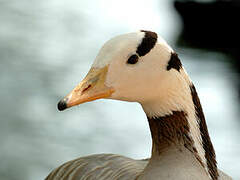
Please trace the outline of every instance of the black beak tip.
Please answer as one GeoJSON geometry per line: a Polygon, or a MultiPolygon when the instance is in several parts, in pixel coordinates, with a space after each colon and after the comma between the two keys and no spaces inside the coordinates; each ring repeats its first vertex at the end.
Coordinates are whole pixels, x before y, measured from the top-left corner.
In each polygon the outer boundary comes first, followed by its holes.
{"type": "Polygon", "coordinates": [[[65,98],[60,101],[59,102],[57,106],[59,111],[62,111],[66,109],[67,107],[67,99],[65,98]]]}

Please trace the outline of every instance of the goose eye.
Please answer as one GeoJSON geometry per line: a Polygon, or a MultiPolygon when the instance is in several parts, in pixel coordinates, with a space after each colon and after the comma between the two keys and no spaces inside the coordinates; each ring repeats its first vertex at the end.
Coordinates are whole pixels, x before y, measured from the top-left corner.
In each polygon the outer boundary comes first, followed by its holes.
{"type": "Polygon", "coordinates": [[[130,56],[128,60],[127,61],[128,64],[136,64],[138,62],[138,58],[139,58],[137,54],[133,54],[135,55],[130,56]]]}

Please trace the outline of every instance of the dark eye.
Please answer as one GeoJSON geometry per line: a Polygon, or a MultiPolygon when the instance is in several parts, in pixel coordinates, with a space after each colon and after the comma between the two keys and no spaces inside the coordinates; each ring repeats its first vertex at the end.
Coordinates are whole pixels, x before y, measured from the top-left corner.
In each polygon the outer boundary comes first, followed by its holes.
{"type": "Polygon", "coordinates": [[[127,61],[128,64],[136,64],[138,62],[138,58],[139,58],[137,54],[133,54],[135,55],[130,56],[128,60],[127,61]]]}

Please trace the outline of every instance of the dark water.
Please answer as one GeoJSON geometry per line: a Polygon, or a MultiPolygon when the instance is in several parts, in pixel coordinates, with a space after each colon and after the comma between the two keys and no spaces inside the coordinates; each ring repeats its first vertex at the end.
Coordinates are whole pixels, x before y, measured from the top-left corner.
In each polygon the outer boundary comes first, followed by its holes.
{"type": "MultiPolygon", "coordinates": [[[[101,100],[79,106],[63,112],[57,112],[56,105],[57,101],[64,96],[81,80],[88,70],[99,49],[104,42],[115,35],[140,29],[148,29],[157,31],[175,48],[175,41],[181,26],[178,18],[173,9],[170,1],[139,1],[135,0],[131,1],[89,0],[82,1],[76,0],[44,0],[40,1],[34,0],[29,1],[25,0],[0,0],[0,88],[1,105],[0,112],[0,180],[42,180],[55,167],[66,161],[85,155],[96,153],[115,153],[137,158],[150,157],[151,141],[147,122],[144,114],[138,104],[106,100],[101,100]]],[[[237,88],[238,76],[228,58],[221,54],[184,48],[177,48],[184,65],[196,85],[204,108],[211,137],[216,150],[219,167],[236,179],[240,179],[239,167],[240,155],[240,138],[239,100],[237,88]]]]}

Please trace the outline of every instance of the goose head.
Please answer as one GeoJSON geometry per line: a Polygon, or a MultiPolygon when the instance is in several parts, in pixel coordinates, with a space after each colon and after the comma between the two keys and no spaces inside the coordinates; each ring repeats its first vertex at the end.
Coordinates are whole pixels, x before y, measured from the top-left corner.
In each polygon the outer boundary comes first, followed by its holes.
{"type": "Polygon", "coordinates": [[[99,52],[91,68],[85,78],[64,98],[58,104],[58,109],[62,111],[67,108],[87,102],[103,98],[135,102],[139,102],[142,106],[148,118],[152,135],[153,143],[153,149],[152,154],[158,154],[162,149],[166,145],[180,141],[181,145],[193,154],[193,155],[210,176],[215,180],[218,175],[214,150],[210,140],[203,112],[195,88],[183,67],[177,55],[169,45],[159,36],[155,33],[150,31],[139,31],[137,32],[120,35],[111,39],[105,43],[99,52]],[[167,139],[165,135],[170,135],[167,139]]]}
{"type": "Polygon", "coordinates": [[[157,102],[158,110],[160,107],[164,108],[161,113],[166,114],[171,111],[181,108],[183,103],[177,101],[184,100],[184,96],[180,95],[184,93],[184,88],[189,82],[179,59],[170,46],[166,43],[164,39],[159,36],[155,33],[150,31],[141,31],[137,32],[116,36],[105,43],[99,52],[90,70],[84,79],[63,99],[58,103],[58,109],[61,110],[86,102],[102,98],[114,99],[119,100],[137,102],[142,104],[146,112],[151,115],[151,112],[155,112],[154,107],[157,102]],[[174,104],[169,105],[170,101],[174,101],[174,104]],[[174,100],[168,100],[173,98],[175,96],[174,100]]]}

